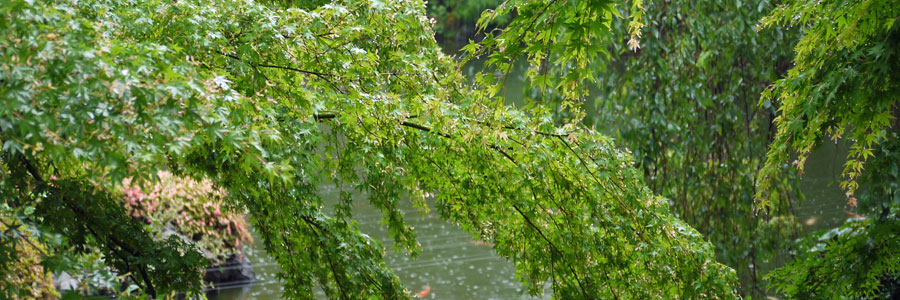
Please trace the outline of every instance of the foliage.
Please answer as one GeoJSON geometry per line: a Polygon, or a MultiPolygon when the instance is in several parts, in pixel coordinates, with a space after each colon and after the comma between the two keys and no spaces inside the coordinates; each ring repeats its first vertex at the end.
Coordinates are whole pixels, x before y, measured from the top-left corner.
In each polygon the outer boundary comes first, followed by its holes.
{"type": "Polygon", "coordinates": [[[900,120],[894,118],[892,126],[893,131],[886,134],[886,138],[873,148],[873,158],[867,162],[867,171],[861,175],[860,180],[863,184],[859,193],[860,199],[858,203],[859,211],[874,215],[886,216],[889,212],[892,205],[900,205],[900,133],[895,129],[900,128],[900,120]]]}
{"type": "Polygon", "coordinates": [[[850,222],[829,232],[817,234],[805,240],[795,261],[767,276],[777,290],[793,297],[841,298],[845,297],[866,298],[891,297],[889,289],[896,289],[900,263],[898,259],[898,207],[900,195],[897,191],[900,146],[897,101],[900,94],[900,25],[896,24],[900,11],[896,1],[796,1],[781,6],[762,22],[762,26],[797,25],[802,28],[803,36],[795,49],[794,65],[787,75],[763,94],[762,101],[776,101],[780,104],[779,115],[775,120],[777,132],[769,150],[767,160],[758,177],[757,197],[761,206],[766,208],[781,204],[785,199],[768,192],[782,165],[787,162],[792,150],[796,150],[799,157],[796,163],[801,171],[809,153],[824,139],[848,139],[851,145],[843,173],[842,188],[846,191],[850,208],[860,205],[867,218],[850,222]]]}
{"type": "Polygon", "coordinates": [[[188,239],[202,251],[211,264],[222,264],[229,256],[239,253],[240,246],[253,241],[247,226],[241,214],[227,208],[223,201],[226,195],[223,191],[215,189],[210,181],[195,181],[190,179],[176,177],[168,172],[161,171],[157,173],[158,178],[154,185],[143,189],[139,186],[131,185],[127,181],[123,183],[123,196],[126,208],[131,216],[148,224],[156,234],[157,239],[166,238],[166,231],[174,228],[174,232],[188,239]]]}
{"type": "Polygon", "coordinates": [[[56,180],[52,182],[38,182],[30,188],[34,195],[29,195],[25,192],[14,196],[18,199],[38,204],[35,210],[36,222],[50,229],[47,231],[60,233],[68,238],[68,243],[81,253],[96,248],[100,249],[107,263],[122,274],[128,274],[132,282],[144,284],[147,294],[156,295],[165,295],[173,292],[196,289],[199,285],[197,266],[201,266],[206,263],[193,246],[173,237],[161,242],[154,242],[151,236],[139,223],[133,222],[126,216],[125,211],[110,194],[88,188],[84,182],[64,180],[56,180]]]}
{"type": "Polygon", "coordinates": [[[794,261],[766,276],[774,289],[792,298],[826,298],[843,299],[847,297],[866,299],[890,299],[900,294],[897,282],[900,271],[900,241],[897,237],[900,232],[900,193],[897,188],[900,183],[898,172],[900,168],[900,139],[895,132],[887,134],[888,139],[878,144],[873,157],[866,165],[867,172],[859,179],[862,185],[859,195],[859,209],[870,216],[851,219],[841,227],[817,233],[803,239],[794,261]]]}
{"type": "MultiPolygon", "coordinates": [[[[649,192],[627,154],[617,150],[608,138],[576,124],[556,127],[547,108],[533,108],[526,113],[500,105],[490,92],[469,85],[452,59],[443,55],[435,41],[421,1],[338,1],[307,10],[282,3],[266,5],[249,1],[199,0],[177,2],[55,1],[44,3],[4,0],[0,4],[0,138],[3,142],[5,172],[0,186],[12,205],[39,203],[36,213],[76,245],[101,247],[118,271],[131,272],[152,296],[172,289],[195,290],[199,257],[191,247],[173,239],[156,244],[105,191],[120,187],[124,178],[153,183],[153,174],[165,168],[179,176],[210,180],[228,193],[233,204],[246,207],[267,248],[282,267],[286,297],[311,299],[315,283],[332,299],[397,299],[411,296],[384,262],[381,243],[360,232],[351,214],[349,190],[356,189],[381,211],[399,251],[418,252],[415,234],[397,205],[405,194],[424,211],[426,198],[435,198],[442,216],[492,244],[497,253],[514,261],[519,277],[533,295],[550,286],[558,299],[632,298],[734,298],[734,271],[718,263],[703,236],[671,214],[666,201],[649,192]],[[329,182],[338,186],[343,195],[333,214],[328,214],[316,187],[329,182]]],[[[592,25],[612,17],[609,3],[558,6],[560,18],[540,19],[537,2],[529,1],[519,8],[519,17],[563,24],[587,17],[592,25]]],[[[584,43],[601,38],[602,30],[588,33],[560,33],[560,38],[584,43]]],[[[579,71],[586,54],[570,56],[579,71]]],[[[524,29],[527,21],[512,22],[510,28],[524,29]]],[[[506,41],[505,56],[518,51],[506,41]]],[[[567,75],[566,83],[588,80],[567,75]]],[[[563,84],[566,94],[579,93],[563,84]]]]}
{"type": "Polygon", "coordinates": [[[132,296],[135,289],[122,288],[121,285],[127,276],[119,276],[103,263],[103,255],[99,249],[89,249],[74,254],[60,235],[48,232],[35,225],[34,218],[35,207],[31,206],[12,208],[4,205],[0,210],[0,223],[3,227],[3,245],[0,260],[0,274],[6,275],[0,286],[5,293],[3,298],[48,299],[66,298],[72,295],[116,295],[120,297],[132,296]],[[54,282],[63,274],[77,274],[77,286],[70,286],[76,291],[56,291],[55,284],[66,286],[74,282],[54,282]]]}
{"type": "MultiPolygon", "coordinates": [[[[578,124],[585,114],[580,101],[589,91],[583,84],[598,80],[597,70],[592,64],[598,56],[608,56],[606,49],[607,43],[612,36],[611,25],[614,19],[623,18],[616,6],[620,2],[607,0],[585,1],[520,0],[504,2],[494,10],[486,10],[478,22],[478,29],[484,31],[490,23],[500,17],[515,14],[514,18],[500,32],[484,32],[484,38],[477,43],[473,42],[462,49],[470,60],[485,55],[484,72],[477,74],[476,82],[487,87],[487,98],[492,98],[502,89],[516,60],[525,58],[529,64],[526,76],[529,85],[540,90],[539,102],[555,98],[562,99],[560,110],[568,110],[570,117],[565,124],[578,124]]],[[[628,6],[627,29],[630,39],[627,43],[631,49],[639,49],[641,33],[643,9],[641,0],[623,1],[628,6]]]]}
{"type": "Polygon", "coordinates": [[[123,297],[141,295],[137,285],[130,281],[129,274],[121,275],[105,263],[104,254],[98,249],[88,249],[87,251],[76,253],[56,252],[51,258],[45,258],[42,264],[54,269],[55,278],[60,281],[64,279],[68,281],[58,283],[66,288],[61,292],[64,299],[68,297],[99,296],[110,296],[123,297]]]}
{"type": "Polygon", "coordinates": [[[891,295],[900,292],[886,290],[882,281],[896,280],[894,276],[900,273],[900,240],[896,237],[900,229],[900,205],[894,205],[888,216],[881,218],[869,218],[851,219],[841,227],[817,233],[804,239],[804,244],[799,248],[797,256],[793,262],[766,275],[772,287],[792,299],[803,298],[828,299],[891,299],[891,295]]]}
{"type": "MultiPolygon", "coordinates": [[[[786,201],[760,218],[754,214],[755,175],[761,166],[772,131],[770,124],[775,112],[774,105],[756,106],[760,92],[789,68],[791,54],[789,46],[797,36],[794,30],[755,31],[755,25],[771,8],[770,1],[681,1],[650,1],[642,11],[642,2],[636,1],[628,8],[615,8],[616,2],[592,1],[512,1],[493,11],[487,11],[481,22],[482,29],[492,17],[515,13],[517,17],[495,37],[494,31],[485,32],[486,38],[463,49],[472,57],[487,55],[487,72],[480,74],[479,83],[491,85],[493,94],[503,88],[515,59],[525,56],[529,63],[526,92],[532,103],[561,104],[556,117],[567,123],[580,121],[581,103],[575,100],[588,94],[582,83],[599,86],[593,109],[586,115],[632,150],[653,191],[672,199],[674,211],[712,240],[721,259],[738,270],[745,280],[741,293],[761,293],[756,266],[799,229],[786,201]],[[609,42],[612,37],[630,36],[631,41],[609,42]],[[630,14],[628,19],[613,17],[621,14],[630,14]]],[[[766,191],[785,198],[794,197],[792,176],[783,176],[766,191]]]]}
{"type": "Polygon", "coordinates": [[[837,139],[846,138],[852,143],[843,172],[842,188],[846,190],[849,204],[855,202],[854,194],[859,187],[857,180],[863,173],[864,162],[873,156],[873,147],[885,139],[895,110],[900,90],[900,23],[895,23],[900,16],[900,7],[896,1],[821,1],[801,0],[782,5],[760,23],[765,27],[780,25],[801,26],[804,34],[795,49],[794,65],[787,75],[763,94],[762,102],[778,101],[780,114],[775,120],[777,132],[769,150],[766,163],[758,176],[757,196],[761,206],[770,207],[784,201],[783,197],[769,192],[792,151],[796,150],[799,157],[797,167],[802,171],[808,154],[825,138],[837,139]]]}
{"type": "MultiPolygon", "coordinates": [[[[40,263],[46,252],[45,247],[33,238],[31,232],[21,223],[15,222],[5,216],[0,215],[0,256],[0,275],[0,288],[2,292],[0,298],[7,299],[56,299],[59,295],[53,284],[53,279],[40,263]],[[17,264],[10,264],[10,262],[17,262],[17,264]]],[[[4,215],[8,212],[4,210],[4,215]]]]}
{"type": "MultiPolygon", "coordinates": [[[[446,37],[458,37],[464,35],[468,25],[474,25],[484,10],[495,8],[504,1],[498,0],[431,0],[427,2],[427,15],[435,19],[434,30],[436,34],[446,37]]],[[[503,16],[493,20],[493,25],[505,25],[509,20],[510,16],[503,16]]]]}
{"type": "MultiPolygon", "coordinates": [[[[599,72],[593,107],[588,106],[588,117],[630,150],[652,190],[672,200],[675,213],[709,238],[722,262],[736,269],[743,280],[741,291],[744,295],[762,296],[761,275],[756,271],[758,266],[798,230],[787,202],[763,217],[754,214],[755,175],[764,161],[766,148],[773,133],[769,126],[775,114],[774,105],[756,106],[762,90],[783,75],[790,65],[791,45],[796,37],[796,31],[776,29],[758,32],[755,24],[773,8],[769,0],[755,1],[646,1],[645,22],[640,50],[633,51],[623,43],[608,43],[610,56],[593,63],[599,72]]],[[[790,197],[795,189],[790,176],[774,184],[768,192],[790,197]]],[[[624,21],[615,21],[612,26],[615,36],[624,36],[628,29],[624,21]]]]}

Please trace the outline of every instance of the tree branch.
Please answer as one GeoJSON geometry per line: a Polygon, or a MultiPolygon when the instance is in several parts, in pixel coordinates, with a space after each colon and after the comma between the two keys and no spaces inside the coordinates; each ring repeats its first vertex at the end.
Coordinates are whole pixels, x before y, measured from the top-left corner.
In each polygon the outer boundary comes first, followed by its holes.
{"type": "Polygon", "coordinates": [[[295,67],[275,65],[263,63],[249,61],[241,58],[235,55],[225,53],[221,51],[217,51],[215,52],[226,57],[245,62],[252,66],[257,67],[269,68],[286,70],[315,76],[321,79],[331,85],[333,89],[339,92],[341,91],[337,87],[329,78],[331,75],[329,74],[313,71],[301,69],[295,67]]]}
{"type": "MultiPolygon", "coordinates": [[[[324,255],[327,257],[329,266],[332,274],[334,278],[339,291],[341,292],[343,299],[348,300],[349,298],[341,282],[341,277],[339,276],[334,264],[332,257],[329,255],[324,255]]],[[[324,234],[328,234],[327,230],[319,224],[313,220],[311,220],[309,216],[301,215],[301,218],[313,232],[314,234],[319,235],[316,229],[324,234]]],[[[321,240],[317,239],[318,243],[323,247],[327,247],[321,240]]]]}
{"type": "Polygon", "coordinates": [[[44,181],[42,177],[36,167],[25,157],[24,153],[19,154],[19,158],[22,162],[26,168],[28,172],[32,175],[35,180],[40,183],[43,183],[44,181]]]}
{"type": "MultiPolygon", "coordinates": [[[[513,204],[513,207],[529,226],[536,230],[539,235],[546,241],[554,252],[562,255],[560,250],[543,232],[517,205],[513,204]]],[[[446,138],[453,138],[449,134],[436,132],[430,127],[420,124],[407,121],[401,121],[400,125],[426,132],[433,133],[446,138]]],[[[582,295],[587,299],[592,299],[588,294],[577,272],[572,267],[570,263],[568,266],[580,288],[582,295]]],[[[515,165],[518,166],[517,161],[509,154],[497,145],[492,144],[488,147],[498,152],[515,165]]],[[[314,118],[319,121],[336,118],[338,116],[335,113],[315,114],[314,118]]],[[[549,136],[556,136],[560,138],[567,136],[538,132],[533,132],[549,136]]],[[[513,128],[505,125],[504,128],[517,130],[519,128],[513,128]]],[[[482,124],[486,123],[475,120],[471,120],[482,124]]],[[[619,297],[613,292],[616,299],[619,297]]]]}

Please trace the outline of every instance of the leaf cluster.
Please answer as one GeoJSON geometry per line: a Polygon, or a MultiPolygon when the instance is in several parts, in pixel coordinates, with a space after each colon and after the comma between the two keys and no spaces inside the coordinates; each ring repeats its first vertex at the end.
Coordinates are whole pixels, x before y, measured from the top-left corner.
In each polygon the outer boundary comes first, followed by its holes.
{"type": "Polygon", "coordinates": [[[845,138],[850,141],[851,147],[842,173],[844,178],[841,184],[852,204],[859,186],[857,179],[862,176],[864,163],[874,155],[874,147],[885,138],[895,114],[900,87],[900,67],[898,58],[900,46],[900,26],[896,21],[900,16],[900,8],[895,1],[794,1],[780,6],[760,23],[764,28],[779,25],[799,26],[804,34],[795,47],[794,65],[785,77],[777,82],[763,94],[762,103],[776,100],[779,104],[779,116],[774,120],[777,130],[774,140],[770,147],[766,163],[758,176],[757,196],[761,206],[772,207],[783,201],[783,197],[768,192],[794,149],[798,157],[797,167],[802,171],[809,153],[823,140],[845,138]]]}
{"type": "Polygon", "coordinates": [[[841,227],[817,233],[804,239],[794,261],[766,275],[773,289],[791,298],[846,299],[889,299],[897,293],[896,286],[890,288],[889,283],[897,280],[896,276],[900,271],[900,241],[897,237],[900,227],[898,216],[898,206],[894,205],[886,217],[851,219],[841,227]]]}
{"type": "MultiPolygon", "coordinates": [[[[485,32],[483,38],[462,48],[468,60],[486,56],[484,64],[485,71],[476,75],[476,81],[486,87],[488,99],[494,96],[504,87],[515,60],[524,59],[528,62],[527,80],[529,85],[541,91],[537,102],[559,99],[563,110],[569,109],[571,116],[567,123],[576,124],[585,116],[581,104],[588,91],[585,84],[599,79],[593,63],[599,57],[609,56],[606,47],[612,36],[612,22],[616,19],[625,19],[617,7],[618,1],[506,1],[495,9],[485,10],[478,22],[478,28],[482,31],[488,28],[488,24],[499,17],[514,14],[514,18],[501,29],[485,32]]],[[[627,30],[630,37],[627,45],[634,50],[640,47],[643,10],[642,1],[624,1],[628,5],[627,30]]]]}

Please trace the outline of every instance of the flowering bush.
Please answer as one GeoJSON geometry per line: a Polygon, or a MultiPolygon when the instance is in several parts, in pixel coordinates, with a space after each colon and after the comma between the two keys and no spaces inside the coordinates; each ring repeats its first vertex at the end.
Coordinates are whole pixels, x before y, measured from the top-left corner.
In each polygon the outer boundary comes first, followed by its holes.
{"type": "Polygon", "coordinates": [[[227,208],[222,200],[227,196],[225,192],[214,188],[209,180],[198,181],[174,176],[167,172],[158,172],[159,180],[154,184],[144,188],[126,181],[122,190],[125,206],[134,218],[146,223],[162,238],[176,233],[199,247],[213,264],[221,263],[239,250],[241,245],[253,241],[241,214],[227,208]]]}

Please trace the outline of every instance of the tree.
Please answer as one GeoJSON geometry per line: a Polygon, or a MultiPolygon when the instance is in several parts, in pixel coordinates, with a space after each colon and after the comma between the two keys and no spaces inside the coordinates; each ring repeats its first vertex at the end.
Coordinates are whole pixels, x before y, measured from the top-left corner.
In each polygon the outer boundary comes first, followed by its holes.
{"type": "Polygon", "coordinates": [[[860,207],[867,219],[851,221],[834,230],[814,235],[806,240],[795,261],[768,276],[777,290],[793,297],[839,298],[847,296],[859,298],[888,298],[899,293],[897,279],[900,272],[900,256],[897,251],[900,202],[897,171],[900,166],[898,158],[898,103],[900,91],[900,26],[896,22],[900,16],[900,5],[895,1],[796,1],[779,6],[761,24],[767,27],[779,25],[801,26],[803,34],[795,49],[794,65],[785,77],[777,82],[764,93],[761,101],[776,101],[780,103],[779,115],[775,120],[777,132],[768,152],[768,158],[758,177],[757,197],[762,208],[770,208],[786,200],[768,192],[782,167],[796,151],[798,168],[802,172],[808,154],[825,139],[847,139],[851,146],[845,165],[841,185],[847,194],[849,207],[860,207]]]}
{"type": "MultiPolygon", "coordinates": [[[[758,106],[760,93],[770,84],[785,74],[790,65],[791,47],[797,36],[795,29],[756,31],[757,24],[774,6],[767,1],[647,1],[641,49],[629,49],[625,43],[609,43],[609,55],[596,59],[594,68],[600,69],[593,101],[587,100],[589,124],[593,122],[617,140],[619,145],[632,151],[637,167],[643,171],[648,185],[653,191],[670,199],[676,214],[710,239],[720,261],[736,269],[741,282],[740,291],[746,297],[766,297],[760,267],[799,232],[790,204],[786,202],[759,216],[754,212],[755,176],[765,160],[766,149],[774,132],[771,123],[777,106],[767,104],[758,106]]],[[[771,187],[768,192],[781,194],[785,198],[797,198],[796,177],[788,176],[771,187]]],[[[627,32],[626,23],[613,22],[614,36],[622,36],[627,32]]]]}
{"type": "MultiPolygon", "coordinates": [[[[151,297],[197,287],[197,252],[178,242],[155,243],[110,200],[124,180],[147,184],[159,170],[210,181],[227,191],[232,204],[247,209],[268,250],[282,267],[288,298],[311,298],[315,283],[331,298],[409,299],[409,293],[384,262],[381,244],[359,231],[351,213],[350,188],[360,191],[382,212],[398,248],[414,255],[418,250],[414,232],[396,206],[404,194],[426,212],[425,198],[434,198],[440,215],[493,244],[496,252],[514,261],[518,273],[530,293],[542,293],[546,283],[560,299],[627,298],[733,298],[734,271],[716,262],[711,248],[701,235],[671,214],[666,201],[647,190],[627,154],[616,149],[608,138],[574,123],[557,127],[545,108],[523,112],[502,105],[491,90],[469,85],[454,62],[438,49],[421,1],[339,1],[306,9],[289,4],[222,0],[166,2],[70,1],[31,2],[6,0],[0,1],[0,138],[3,152],[0,191],[7,206],[35,211],[25,222],[68,237],[74,246],[103,248],[116,269],[130,273],[151,297]],[[317,185],[335,183],[344,192],[332,215],[317,194],[317,185]]],[[[591,14],[609,17],[613,7],[602,3],[591,14]]],[[[584,81],[570,76],[564,82],[584,81]]],[[[574,12],[560,5],[560,12],[574,12]]],[[[570,87],[564,94],[577,95],[570,87]]]]}
{"type": "MultiPolygon", "coordinates": [[[[758,265],[769,257],[798,231],[789,202],[784,202],[759,218],[754,212],[755,175],[764,163],[766,148],[774,132],[771,123],[777,108],[769,103],[759,108],[756,104],[762,90],[786,72],[790,65],[791,45],[797,37],[797,30],[771,30],[758,32],[755,25],[773,8],[769,1],[646,1],[633,1],[628,8],[616,8],[615,3],[598,1],[566,2],[518,1],[502,5],[495,11],[487,11],[481,22],[483,30],[489,21],[505,14],[517,15],[511,27],[485,32],[484,39],[465,48],[471,57],[486,56],[487,71],[479,75],[483,83],[494,84],[495,91],[504,90],[510,68],[525,57],[529,63],[525,91],[526,102],[539,108],[557,105],[554,116],[560,122],[593,124],[619,141],[619,146],[629,149],[653,191],[670,199],[674,213],[711,239],[721,260],[736,269],[742,281],[741,294],[764,296],[758,265]]],[[[796,196],[794,176],[785,176],[767,191],[787,198],[796,196]]]]}

